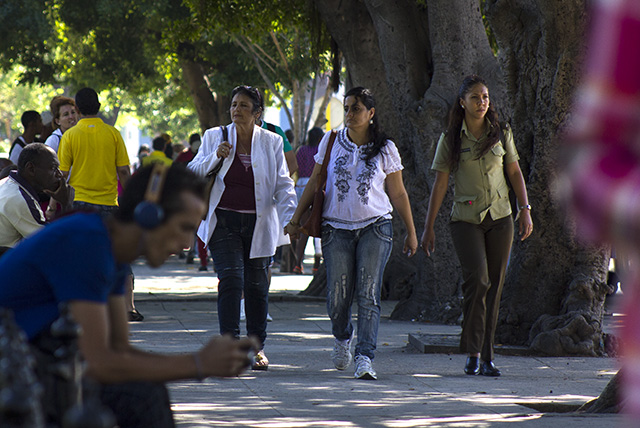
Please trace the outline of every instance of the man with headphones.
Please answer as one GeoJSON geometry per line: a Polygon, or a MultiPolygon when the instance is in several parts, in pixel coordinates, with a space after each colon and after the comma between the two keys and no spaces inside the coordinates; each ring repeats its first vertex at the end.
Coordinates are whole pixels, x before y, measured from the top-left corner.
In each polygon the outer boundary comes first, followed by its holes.
{"type": "MultiPolygon", "coordinates": [[[[82,329],[78,342],[80,350],[87,363],[86,377],[99,382],[102,402],[113,411],[121,427],[174,427],[167,391],[162,382],[188,378],[203,379],[209,376],[236,376],[249,366],[248,354],[256,345],[251,339],[236,340],[228,337],[214,337],[196,353],[181,355],[162,355],[149,353],[135,348],[129,343],[129,334],[123,293],[128,264],[142,256],[151,267],[160,266],[169,257],[190,244],[205,210],[204,183],[190,171],[183,168],[158,165],[140,168],[131,178],[121,197],[118,210],[106,217],[96,213],[80,213],[62,218],[26,239],[0,259],[0,278],[4,279],[0,292],[0,306],[12,309],[17,323],[25,331],[32,346],[40,352],[46,352],[42,344],[51,342],[50,326],[59,316],[59,304],[67,303],[72,316],[82,329]],[[34,260],[33,255],[43,248],[56,248],[46,258],[34,260]]],[[[50,419],[60,418],[53,409],[50,419]]]]}

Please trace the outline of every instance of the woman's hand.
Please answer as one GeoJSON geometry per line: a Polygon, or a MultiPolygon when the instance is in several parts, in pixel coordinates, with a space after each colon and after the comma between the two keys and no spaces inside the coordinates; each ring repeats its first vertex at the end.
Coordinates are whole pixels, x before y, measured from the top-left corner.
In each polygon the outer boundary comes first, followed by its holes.
{"type": "Polygon", "coordinates": [[[285,235],[289,235],[291,239],[295,240],[299,239],[301,231],[301,226],[298,222],[294,222],[292,219],[284,228],[284,233],[285,235]]]}
{"type": "Polygon", "coordinates": [[[224,159],[228,157],[231,149],[231,145],[230,143],[225,141],[219,145],[217,150],[216,153],[218,157],[224,159]]]}
{"type": "Polygon", "coordinates": [[[521,241],[523,241],[530,236],[533,230],[533,225],[530,210],[526,208],[519,210],[516,219],[519,225],[519,236],[521,241]]]}
{"type": "Polygon", "coordinates": [[[421,240],[421,247],[429,257],[433,251],[434,253],[435,247],[435,233],[433,228],[425,228],[421,240]]]}
{"type": "Polygon", "coordinates": [[[404,244],[403,253],[410,257],[414,256],[417,252],[418,244],[417,236],[414,231],[414,233],[409,234],[405,237],[404,244]]]}

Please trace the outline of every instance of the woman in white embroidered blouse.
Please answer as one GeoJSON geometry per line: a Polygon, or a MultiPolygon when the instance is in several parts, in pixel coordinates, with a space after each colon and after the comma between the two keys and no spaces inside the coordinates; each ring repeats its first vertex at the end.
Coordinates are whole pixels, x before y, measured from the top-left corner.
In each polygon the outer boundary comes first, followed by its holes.
{"type": "MultiPolygon", "coordinates": [[[[332,323],[332,332],[335,338],[332,359],[337,370],[345,370],[351,363],[351,342],[355,332],[351,317],[351,308],[354,297],[358,304],[357,344],[355,348],[355,377],[361,379],[377,379],[372,366],[376,345],[380,314],[380,296],[383,272],[392,250],[393,232],[390,215],[395,206],[408,231],[404,243],[404,252],[411,256],[415,254],[418,243],[408,197],[402,179],[402,164],[397,148],[379,129],[376,115],[374,98],[368,89],[357,86],[346,93],[344,103],[346,128],[338,132],[330,154],[327,169],[326,197],[323,209],[322,247],[327,273],[328,295],[327,307],[332,323]]],[[[331,133],[327,133],[320,143],[315,167],[295,212],[284,232],[296,239],[300,234],[300,217],[310,206],[331,133]]]]}

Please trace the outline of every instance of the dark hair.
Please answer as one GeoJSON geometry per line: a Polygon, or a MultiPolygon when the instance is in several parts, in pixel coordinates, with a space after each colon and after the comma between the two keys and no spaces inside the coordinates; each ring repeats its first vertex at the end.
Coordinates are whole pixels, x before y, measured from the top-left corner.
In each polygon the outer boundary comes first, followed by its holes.
{"type": "Polygon", "coordinates": [[[97,92],[91,88],[83,88],[76,93],[75,98],[75,102],[78,109],[81,114],[85,115],[94,116],[98,114],[100,108],[100,104],[98,98],[97,92]]]}
{"type": "MultiPolygon", "coordinates": [[[[164,211],[164,220],[165,222],[174,215],[184,210],[184,202],[181,195],[184,192],[189,192],[204,200],[205,182],[193,172],[177,164],[170,166],[163,186],[159,203],[164,211]]],[[[116,219],[122,222],[134,222],[134,210],[138,204],[143,201],[151,174],[154,165],[149,165],[140,168],[132,175],[119,199],[119,207],[115,215],[116,219]]]]}
{"type": "Polygon", "coordinates": [[[193,133],[195,134],[191,134],[189,138],[189,145],[190,145],[197,141],[201,141],[201,138],[199,134],[197,133],[193,133]]]}
{"type": "Polygon", "coordinates": [[[28,110],[23,113],[21,117],[21,122],[25,130],[26,130],[31,123],[35,122],[39,119],[41,119],[41,114],[34,110],[28,110]]]}
{"type": "Polygon", "coordinates": [[[17,164],[18,171],[24,170],[28,162],[36,163],[45,156],[52,156],[53,154],[49,148],[49,147],[42,143],[38,143],[34,142],[26,145],[20,153],[17,164]]]}
{"type": "MultiPolygon", "coordinates": [[[[463,81],[459,89],[458,95],[449,112],[448,123],[445,137],[451,149],[449,156],[449,163],[450,171],[456,171],[460,160],[461,144],[460,132],[465,115],[465,111],[460,104],[460,100],[464,98],[476,84],[481,84],[488,88],[486,83],[479,75],[468,75],[463,81]]],[[[501,130],[498,116],[493,106],[493,102],[489,104],[485,117],[489,120],[492,126],[487,137],[481,146],[477,156],[478,159],[488,152],[495,143],[499,141],[501,134],[501,130]]]]}
{"type": "Polygon", "coordinates": [[[138,152],[138,156],[140,156],[140,153],[141,155],[143,151],[149,152],[150,150],[149,146],[146,144],[142,144],[139,148],[138,152]]]}
{"type": "MultiPolygon", "coordinates": [[[[57,95],[51,100],[50,105],[50,110],[52,114],[54,119],[59,119],[60,114],[60,110],[63,106],[68,105],[72,106],[72,107],[76,108],[76,104],[74,99],[65,96],[57,95]]],[[[53,119],[53,129],[59,128],[59,125],[53,119]]]]}
{"type": "Polygon", "coordinates": [[[314,147],[318,145],[324,135],[324,133],[321,128],[317,127],[313,127],[312,129],[308,131],[308,137],[307,144],[310,146],[314,147]]]}
{"type": "Polygon", "coordinates": [[[231,98],[235,97],[235,95],[239,93],[247,96],[251,99],[254,107],[251,113],[262,112],[264,109],[264,103],[263,98],[260,92],[257,88],[245,85],[241,85],[234,88],[231,94],[231,98]]]}
{"type": "MultiPolygon", "coordinates": [[[[379,154],[381,150],[387,143],[388,138],[386,134],[379,129],[379,122],[376,114],[373,115],[372,122],[368,128],[369,138],[373,143],[364,150],[365,161],[368,161],[379,154]]],[[[355,87],[346,92],[344,97],[345,101],[348,96],[354,96],[359,101],[369,110],[375,107],[375,100],[370,90],[363,87],[355,87]]]]}
{"type": "Polygon", "coordinates": [[[163,137],[159,136],[161,137],[156,137],[152,142],[152,147],[154,150],[161,151],[165,150],[166,144],[167,146],[167,142],[163,137]]]}

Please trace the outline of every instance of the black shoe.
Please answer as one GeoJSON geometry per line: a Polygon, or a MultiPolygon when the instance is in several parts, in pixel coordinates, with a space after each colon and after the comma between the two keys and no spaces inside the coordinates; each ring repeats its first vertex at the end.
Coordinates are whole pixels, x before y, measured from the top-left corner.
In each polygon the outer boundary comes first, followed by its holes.
{"type": "Polygon", "coordinates": [[[205,266],[201,265],[198,269],[198,271],[208,271],[207,266],[205,266]]]}
{"type": "Polygon", "coordinates": [[[464,370],[464,372],[468,375],[478,375],[480,372],[479,362],[479,358],[477,357],[468,357],[466,363],[464,370]]]}
{"type": "Polygon", "coordinates": [[[481,375],[495,377],[499,377],[501,374],[500,370],[496,367],[492,361],[487,362],[483,361],[481,365],[480,372],[481,375]]]}
{"type": "Polygon", "coordinates": [[[144,316],[137,311],[137,309],[135,309],[133,310],[128,312],[128,317],[129,321],[139,322],[144,320],[144,316]]]}

